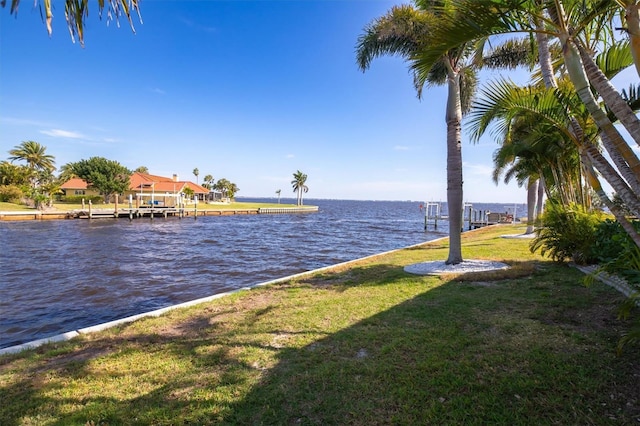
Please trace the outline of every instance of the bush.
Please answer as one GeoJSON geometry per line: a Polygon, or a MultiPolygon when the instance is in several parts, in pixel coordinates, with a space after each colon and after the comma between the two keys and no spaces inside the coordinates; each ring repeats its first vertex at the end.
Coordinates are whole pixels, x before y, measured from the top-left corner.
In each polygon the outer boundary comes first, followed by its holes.
{"type": "Polygon", "coordinates": [[[600,212],[590,212],[580,205],[573,204],[566,207],[557,202],[551,201],[542,217],[542,227],[536,230],[536,236],[529,247],[532,252],[539,250],[543,256],[547,254],[554,260],[561,262],[570,259],[579,264],[588,264],[598,261],[595,250],[596,232],[599,226],[604,220],[604,215],[600,212]]]}
{"type": "MultiPolygon", "coordinates": [[[[621,276],[628,282],[637,286],[640,282],[640,250],[619,223],[609,219],[602,222],[598,227],[596,231],[596,237],[594,245],[594,251],[598,262],[601,266],[601,270],[621,276]]],[[[632,221],[635,230],[640,231],[640,221],[632,221]]]]}
{"type": "Polygon", "coordinates": [[[0,201],[4,202],[19,203],[20,201],[25,195],[19,187],[15,185],[0,185],[0,201]]]}

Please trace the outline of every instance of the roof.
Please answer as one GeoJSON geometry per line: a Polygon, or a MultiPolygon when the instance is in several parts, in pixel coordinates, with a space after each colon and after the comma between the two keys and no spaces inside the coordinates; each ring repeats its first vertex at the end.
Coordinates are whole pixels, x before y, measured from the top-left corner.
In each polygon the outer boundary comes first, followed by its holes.
{"type": "MultiPolygon", "coordinates": [[[[197,194],[208,194],[210,190],[190,181],[174,181],[172,178],[138,172],[134,172],[130,177],[130,181],[129,190],[136,192],[156,192],[160,193],[167,192],[171,193],[182,192],[185,187],[191,188],[197,194]]],[[[63,189],[87,189],[87,183],[83,179],[77,178],[71,178],[60,187],[63,189]]]]}
{"type": "Polygon", "coordinates": [[[190,181],[178,181],[171,178],[143,173],[138,172],[134,172],[131,177],[130,190],[137,191],[172,192],[182,192],[185,187],[192,189],[197,194],[208,194],[210,190],[190,181]]]}
{"type": "Polygon", "coordinates": [[[62,184],[60,188],[63,189],[87,189],[87,183],[85,180],[75,177],[70,179],[63,184],[62,184]]]}

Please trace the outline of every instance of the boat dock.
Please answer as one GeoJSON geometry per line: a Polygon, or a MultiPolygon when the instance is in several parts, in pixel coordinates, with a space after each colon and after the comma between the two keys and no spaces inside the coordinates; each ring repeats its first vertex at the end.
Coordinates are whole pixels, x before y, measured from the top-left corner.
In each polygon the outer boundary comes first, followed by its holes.
{"type": "Polygon", "coordinates": [[[319,208],[315,206],[301,206],[299,207],[284,207],[245,209],[199,209],[192,207],[128,207],[113,209],[106,209],[90,208],[68,211],[10,211],[0,212],[0,220],[5,221],[62,219],[103,219],[126,218],[130,220],[142,218],[161,218],[176,217],[180,218],[189,217],[240,215],[269,214],[285,214],[318,212],[319,208]]]}
{"type": "MultiPolygon", "coordinates": [[[[510,213],[502,213],[492,212],[488,210],[474,210],[472,203],[465,203],[463,208],[462,219],[462,227],[470,230],[492,225],[501,224],[508,224],[515,223],[514,214],[510,213]]],[[[448,215],[441,215],[442,209],[442,202],[428,202],[423,205],[425,214],[424,221],[424,231],[428,230],[431,225],[436,231],[439,222],[448,221],[448,215]]]]}

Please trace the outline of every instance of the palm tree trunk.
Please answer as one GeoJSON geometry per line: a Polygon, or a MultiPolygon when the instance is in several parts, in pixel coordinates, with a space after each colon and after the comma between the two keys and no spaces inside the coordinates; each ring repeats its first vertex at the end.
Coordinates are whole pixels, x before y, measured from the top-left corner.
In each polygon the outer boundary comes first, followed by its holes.
{"type": "Polygon", "coordinates": [[[590,186],[592,187],[601,200],[611,211],[616,219],[638,247],[640,247],[640,236],[633,226],[621,210],[612,202],[604,191],[590,163],[588,157],[584,161],[590,186]]]}
{"type": "Polygon", "coordinates": [[[563,40],[563,54],[567,70],[570,78],[580,98],[593,118],[602,133],[602,142],[614,163],[626,180],[636,193],[640,193],[640,161],[600,107],[592,93],[590,87],[582,61],[573,45],[567,39],[563,40]],[[624,174],[627,167],[632,171],[630,175],[624,174]]]}
{"type": "Polygon", "coordinates": [[[582,147],[587,154],[590,161],[596,169],[612,187],[625,203],[630,210],[636,215],[640,215],[640,201],[637,196],[620,176],[617,172],[595,146],[588,144],[584,144],[582,147]]]}
{"type": "Polygon", "coordinates": [[[458,73],[450,69],[448,79],[448,91],[446,121],[447,125],[447,200],[449,219],[449,254],[445,264],[457,264],[463,261],[461,250],[462,213],[463,197],[462,159],[461,148],[461,124],[462,116],[460,92],[460,77],[458,73]]]}
{"type": "Polygon", "coordinates": [[[542,32],[544,27],[540,22],[536,22],[536,27],[539,31],[534,32],[538,48],[538,60],[541,70],[541,74],[546,88],[557,87],[557,83],[554,76],[552,63],[549,49],[548,38],[546,34],[542,32]]]}
{"type": "Polygon", "coordinates": [[[538,189],[538,180],[530,177],[528,181],[527,192],[527,226],[525,234],[530,234],[534,232],[535,212],[535,207],[536,197],[538,189]]]}
{"type": "Polygon", "coordinates": [[[604,102],[620,121],[637,144],[640,145],[640,121],[637,116],[604,74],[584,47],[576,43],[577,48],[584,66],[589,81],[593,86],[601,97],[604,102]]]}
{"type": "Polygon", "coordinates": [[[544,198],[546,191],[546,182],[541,172],[540,175],[537,192],[537,199],[535,213],[535,217],[536,219],[540,218],[543,212],[544,204],[544,198]]]}
{"type": "Polygon", "coordinates": [[[630,39],[630,46],[632,57],[633,57],[637,73],[640,77],[640,10],[638,7],[636,0],[628,0],[624,1],[625,7],[625,15],[627,27],[627,32],[630,39]]]}

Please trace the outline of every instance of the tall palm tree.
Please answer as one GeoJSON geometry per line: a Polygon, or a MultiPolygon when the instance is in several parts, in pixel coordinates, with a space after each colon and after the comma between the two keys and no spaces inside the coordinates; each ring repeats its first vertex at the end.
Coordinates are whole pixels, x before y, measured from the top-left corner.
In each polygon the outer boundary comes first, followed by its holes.
{"type": "Polygon", "coordinates": [[[55,170],[55,160],[53,155],[46,154],[46,147],[35,141],[24,141],[9,152],[10,155],[9,160],[13,161],[17,160],[26,162],[28,167],[33,171],[42,170],[47,170],[51,171],[55,170]]]}
{"type": "MultiPolygon", "coordinates": [[[[84,45],[84,35],[85,21],[89,13],[89,0],[65,0],[64,4],[65,14],[69,31],[73,42],[77,36],[81,45],[84,45]]],[[[133,11],[137,12],[140,22],[142,22],[140,15],[139,4],[138,0],[97,0],[98,14],[101,17],[106,6],[107,11],[107,23],[114,19],[119,24],[119,17],[125,17],[135,34],[131,13],[133,11]]],[[[52,31],[52,22],[53,18],[52,7],[53,2],[49,0],[43,0],[40,9],[41,15],[45,20],[48,32],[51,37],[52,31]]],[[[10,0],[10,14],[17,15],[20,0],[10,0]]],[[[0,6],[5,7],[7,0],[0,0],[0,6]]],[[[36,4],[41,3],[36,0],[36,4]]]]}
{"type": "Polygon", "coordinates": [[[308,192],[308,188],[306,185],[307,175],[298,170],[293,175],[293,179],[291,183],[293,187],[293,192],[297,192],[297,205],[299,206],[303,205],[303,195],[301,194],[308,192]]]}
{"type": "Polygon", "coordinates": [[[279,189],[274,192],[277,194],[278,198],[278,204],[280,204],[281,189],[279,189]]]}
{"type": "MultiPolygon", "coordinates": [[[[440,21],[433,37],[435,41],[422,59],[427,63],[436,61],[439,54],[450,46],[456,46],[465,41],[498,34],[518,32],[531,33],[543,33],[557,38],[561,44],[563,65],[578,94],[599,127],[603,144],[617,169],[636,194],[640,194],[640,161],[597,101],[592,92],[587,72],[597,67],[584,67],[591,60],[590,52],[606,43],[594,44],[594,40],[607,41],[611,36],[613,30],[605,25],[617,6],[614,1],[571,0],[546,2],[538,0],[454,0],[459,14],[440,21]]],[[[640,143],[640,121],[635,114],[629,114],[625,100],[613,88],[601,74],[591,76],[607,105],[619,118],[636,142],[640,143]]]]}
{"type": "Polygon", "coordinates": [[[373,59],[385,55],[399,55],[408,61],[414,78],[414,85],[420,98],[425,85],[448,85],[448,94],[445,119],[447,126],[447,203],[449,214],[449,237],[450,243],[447,264],[457,264],[463,261],[461,250],[461,241],[463,193],[461,141],[461,122],[463,113],[467,111],[477,83],[477,77],[474,71],[474,64],[471,60],[474,46],[470,43],[462,43],[440,53],[434,62],[425,67],[419,58],[421,53],[430,49],[432,28],[446,11],[431,6],[444,6],[448,1],[425,1],[416,3],[416,7],[410,5],[396,6],[381,17],[376,19],[364,28],[364,33],[359,37],[356,49],[358,66],[363,72],[369,68],[373,59]]]}
{"type": "Polygon", "coordinates": [[[194,168],[193,173],[196,178],[196,183],[198,184],[199,169],[198,168],[194,168]]]}

